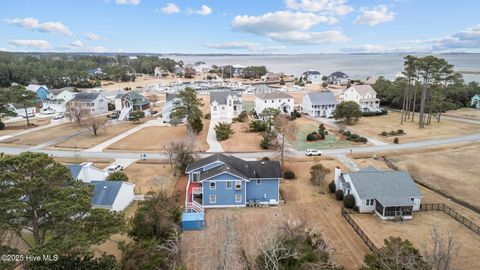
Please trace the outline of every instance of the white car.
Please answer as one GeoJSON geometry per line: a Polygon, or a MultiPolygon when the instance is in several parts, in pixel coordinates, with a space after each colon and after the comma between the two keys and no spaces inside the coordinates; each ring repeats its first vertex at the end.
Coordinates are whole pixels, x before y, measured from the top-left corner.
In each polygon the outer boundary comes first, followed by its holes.
{"type": "Polygon", "coordinates": [[[322,152],[320,150],[316,149],[306,149],[305,152],[306,156],[321,156],[322,154],[322,152]]]}
{"type": "Polygon", "coordinates": [[[123,170],[123,166],[122,166],[118,164],[112,164],[112,165],[108,167],[106,171],[107,173],[108,174],[109,174],[123,170]]]}
{"type": "Polygon", "coordinates": [[[64,118],[64,114],[59,114],[55,116],[54,115],[53,120],[58,120],[64,118]]]}

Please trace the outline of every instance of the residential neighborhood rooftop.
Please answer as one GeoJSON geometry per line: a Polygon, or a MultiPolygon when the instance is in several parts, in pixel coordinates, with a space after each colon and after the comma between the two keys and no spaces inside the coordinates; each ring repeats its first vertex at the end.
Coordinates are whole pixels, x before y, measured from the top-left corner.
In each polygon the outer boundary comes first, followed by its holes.
{"type": "Polygon", "coordinates": [[[293,97],[283,92],[277,91],[273,92],[263,93],[256,94],[256,98],[257,97],[261,99],[272,99],[289,98],[293,98],[293,97]]]}
{"type": "Polygon", "coordinates": [[[75,97],[70,101],[77,101],[86,102],[95,100],[99,95],[99,93],[90,93],[82,92],[75,95],[75,97]]]}
{"type": "Polygon", "coordinates": [[[122,181],[92,181],[88,184],[94,185],[94,194],[92,198],[92,204],[96,206],[112,206],[118,194],[123,183],[122,181]]]}
{"type": "Polygon", "coordinates": [[[230,91],[223,91],[221,92],[210,92],[210,103],[214,103],[212,102],[215,101],[219,104],[227,104],[227,99],[229,95],[233,95],[240,96],[240,94],[236,92],[230,91]]]}
{"type": "Polygon", "coordinates": [[[308,93],[308,95],[312,103],[313,104],[318,105],[322,105],[333,104],[337,103],[336,97],[335,96],[332,92],[328,91],[322,91],[318,92],[314,92],[308,93]]]}

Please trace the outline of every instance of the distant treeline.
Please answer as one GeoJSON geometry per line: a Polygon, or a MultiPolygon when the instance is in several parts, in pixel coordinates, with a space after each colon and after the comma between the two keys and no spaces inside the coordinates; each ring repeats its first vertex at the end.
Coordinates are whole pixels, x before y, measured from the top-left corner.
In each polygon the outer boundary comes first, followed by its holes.
{"type": "Polygon", "coordinates": [[[70,86],[84,88],[100,86],[100,80],[129,81],[135,81],[135,73],[153,74],[155,67],[159,66],[168,71],[173,72],[176,65],[182,66],[183,62],[177,62],[172,59],[166,58],[159,58],[155,56],[141,56],[135,59],[131,59],[127,56],[118,55],[116,56],[99,56],[81,55],[60,53],[44,54],[0,52],[0,87],[8,87],[13,83],[17,83],[25,85],[32,83],[44,84],[52,88],[58,88],[70,86]],[[89,70],[101,68],[103,73],[89,73],[89,70]]]}
{"type": "MultiPolygon", "coordinates": [[[[470,99],[475,95],[480,93],[480,86],[478,82],[474,82],[464,83],[463,80],[458,80],[453,83],[448,85],[442,89],[443,101],[442,111],[457,109],[461,107],[470,107],[470,99]]],[[[404,92],[407,87],[407,82],[404,78],[399,78],[393,81],[380,77],[372,87],[376,90],[377,96],[381,101],[381,105],[391,107],[391,108],[402,109],[404,97],[404,92]]],[[[417,91],[415,91],[416,99],[421,100],[421,85],[417,85],[417,91]]],[[[418,111],[420,104],[416,104],[415,110],[418,111]]]]}

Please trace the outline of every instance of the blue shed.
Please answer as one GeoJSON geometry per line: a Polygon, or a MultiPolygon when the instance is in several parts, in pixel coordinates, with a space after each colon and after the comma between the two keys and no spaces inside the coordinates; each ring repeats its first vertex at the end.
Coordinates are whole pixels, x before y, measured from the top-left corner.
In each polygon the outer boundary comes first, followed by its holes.
{"type": "Polygon", "coordinates": [[[182,226],[183,230],[189,231],[192,230],[203,230],[204,228],[205,223],[204,212],[183,212],[182,217],[182,226]]]}

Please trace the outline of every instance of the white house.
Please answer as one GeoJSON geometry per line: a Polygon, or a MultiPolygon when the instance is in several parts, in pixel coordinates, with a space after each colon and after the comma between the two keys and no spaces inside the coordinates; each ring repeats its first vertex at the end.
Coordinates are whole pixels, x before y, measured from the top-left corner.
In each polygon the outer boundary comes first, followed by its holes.
{"type": "Polygon", "coordinates": [[[327,81],[329,84],[340,85],[345,85],[349,83],[349,76],[343,72],[337,71],[328,76],[327,81]]]}
{"type": "Polygon", "coordinates": [[[158,78],[168,77],[171,74],[167,71],[169,70],[166,70],[161,67],[155,67],[154,70],[154,76],[158,78]]]}
{"type": "Polygon", "coordinates": [[[263,112],[264,109],[271,108],[277,109],[284,113],[289,115],[293,112],[294,108],[294,98],[291,96],[283,92],[275,91],[277,92],[264,93],[260,93],[256,95],[255,102],[255,111],[258,115],[263,112]]]}
{"type": "Polygon", "coordinates": [[[379,106],[380,100],[376,98],[377,92],[369,85],[351,85],[350,87],[344,90],[340,97],[340,102],[349,101],[353,101],[359,104],[362,112],[377,112],[381,111],[379,106]]]}
{"type": "Polygon", "coordinates": [[[322,76],[320,72],[318,71],[312,70],[308,70],[302,74],[302,78],[305,82],[309,82],[312,84],[322,84],[322,76]]]}
{"type": "Polygon", "coordinates": [[[27,114],[30,118],[31,117],[35,116],[36,112],[36,108],[32,106],[33,107],[27,107],[25,110],[25,106],[23,104],[19,104],[11,103],[7,105],[9,110],[13,112],[18,116],[23,117],[25,118],[27,114]]]}
{"type": "Polygon", "coordinates": [[[72,100],[75,96],[77,93],[73,92],[71,88],[64,88],[63,90],[61,89],[55,89],[50,92],[55,93],[57,93],[54,97],[53,99],[48,99],[42,100],[42,107],[41,112],[44,113],[62,113],[66,112],[68,102],[72,100]]]}
{"type": "Polygon", "coordinates": [[[91,181],[89,184],[94,186],[94,193],[92,199],[92,204],[94,208],[103,208],[108,209],[112,211],[122,211],[126,209],[134,200],[134,191],[135,185],[131,183],[120,181],[91,181]]]}
{"type": "Polygon", "coordinates": [[[94,181],[101,181],[105,180],[106,176],[105,172],[102,170],[93,166],[94,165],[90,162],[83,162],[85,163],[77,164],[70,164],[65,166],[70,170],[70,171],[74,179],[87,183],[94,181]]]}
{"type": "Polygon", "coordinates": [[[261,75],[261,80],[267,82],[275,82],[279,81],[283,78],[284,74],[280,73],[277,73],[269,72],[262,76],[261,75]]]}
{"type": "Polygon", "coordinates": [[[170,123],[170,116],[174,107],[174,105],[175,101],[180,100],[177,98],[177,94],[166,93],[166,101],[162,111],[162,119],[164,123],[170,123]]]}
{"type": "Polygon", "coordinates": [[[96,115],[103,114],[108,112],[108,107],[107,98],[103,94],[99,92],[93,93],[87,93],[83,92],[75,95],[75,96],[70,102],[70,106],[74,109],[79,111],[83,111],[91,115],[96,115]]]}
{"type": "Polygon", "coordinates": [[[412,219],[413,215],[413,211],[419,211],[422,197],[422,195],[415,183],[408,173],[403,171],[380,171],[373,167],[364,168],[356,172],[342,173],[341,169],[337,167],[334,173],[334,182],[337,190],[342,190],[344,195],[352,194],[355,199],[355,205],[358,209],[360,213],[374,213],[382,219],[412,219]]]}
{"type": "Polygon", "coordinates": [[[328,117],[326,118],[332,117],[337,104],[337,100],[335,96],[332,92],[328,91],[322,91],[318,92],[311,92],[303,96],[301,107],[301,112],[313,117],[328,117]]]}
{"type": "Polygon", "coordinates": [[[240,94],[235,92],[210,92],[210,105],[211,119],[231,119],[238,116],[243,109],[240,94]]]}

